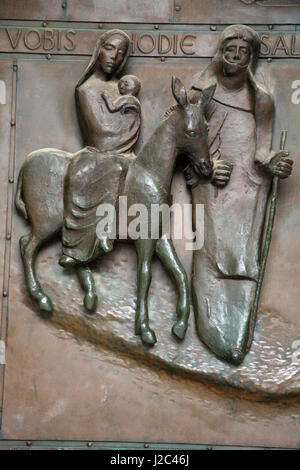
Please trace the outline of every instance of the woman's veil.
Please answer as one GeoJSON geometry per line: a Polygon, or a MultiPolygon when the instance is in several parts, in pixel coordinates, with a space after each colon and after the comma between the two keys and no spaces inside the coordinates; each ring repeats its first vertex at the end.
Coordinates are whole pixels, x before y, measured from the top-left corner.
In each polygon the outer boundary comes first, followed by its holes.
{"type": "Polygon", "coordinates": [[[125,65],[129,56],[130,52],[130,38],[126,33],[122,31],[117,29],[113,29],[102,33],[98,39],[91,58],[89,63],[86,68],[83,74],[77,83],[76,88],[77,88],[81,85],[92,75],[95,70],[97,61],[99,54],[101,48],[110,37],[114,35],[118,35],[124,37],[126,41],[127,45],[127,49],[122,62],[114,74],[119,74],[125,65]]]}

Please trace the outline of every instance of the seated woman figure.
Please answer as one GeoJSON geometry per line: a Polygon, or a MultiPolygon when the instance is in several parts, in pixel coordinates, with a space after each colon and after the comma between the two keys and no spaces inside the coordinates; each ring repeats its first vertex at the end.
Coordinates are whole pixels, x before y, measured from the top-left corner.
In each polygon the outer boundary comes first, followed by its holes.
{"type": "Polygon", "coordinates": [[[113,241],[107,236],[96,237],[96,227],[99,220],[96,213],[99,204],[111,204],[115,206],[120,189],[120,185],[129,162],[135,156],[131,152],[138,138],[141,124],[141,111],[139,101],[133,96],[125,96],[126,88],[133,86],[131,93],[137,94],[140,86],[136,80],[129,80],[128,85],[124,86],[125,80],[118,81],[118,76],[125,65],[129,55],[130,39],[127,34],[119,30],[111,30],[102,34],[98,40],[91,59],[76,87],[75,94],[78,117],[83,138],[86,148],[75,156],[69,167],[65,187],[64,222],[62,239],[63,247],[63,255],[60,259],[60,264],[65,267],[88,261],[99,252],[110,252],[113,247],[113,241]],[[134,106],[124,107],[124,103],[120,106],[116,105],[118,99],[125,100],[128,105],[128,100],[135,100],[134,106]],[[98,162],[103,156],[107,157],[105,175],[98,162]],[[118,166],[109,160],[112,155],[120,155],[118,166]],[[125,108],[129,111],[124,112],[125,108]]]}

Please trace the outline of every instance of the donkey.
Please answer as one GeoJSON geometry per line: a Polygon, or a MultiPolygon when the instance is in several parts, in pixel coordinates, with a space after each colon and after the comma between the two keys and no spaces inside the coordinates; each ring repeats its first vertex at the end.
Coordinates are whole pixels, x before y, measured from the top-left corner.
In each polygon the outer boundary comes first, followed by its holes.
{"type": "MultiPolygon", "coordinates": [[[[152,136],[134,159],[130,163],[120,195],[127,196],[128,205],[138,202],[145,205],[150,212],[152,203],[169,203],[170,190],[176,157],[184,152],[198,173],[207,176],[213,171],[209,152],[207,123],[204,115],[205,109],[214,94],[215,86],[209,87],[200,94],[194,103],[190,102],[185,87],[178,78],[172,76],[172,91],[177,104],[171,108],[152,136]],[[151,190],[145,192],[145,184],[151,190]]],[[[15,203],[17,208],[32,225],[31,233],[20,238],[20,249],[23,262],[27,287],[30,295],[38,304],[42,311],[50,313],[53,309],[51,300],[43,291],[35,273],[35,260],[39,249],[44,242],[62,230],[64,215],[64,183],[73,154],[55,149],[40,149],[29,154],[22,167],[19,175],[15,203]]],[[[154,251],[174,281],[178,291],[177,310],[177,319],[171,331],[179,340],[184,338],[188,324],[190,305],[187,275],[176,253],[172,242],[166,234],[162,234],[160,226],[160,239],[140,239],[134,240],[137,256],[137,302],[135,324],[135,331],[145,344],[152,345],[156,343],[156,335],[149,325],[148,310],[148,293],[151,281],[151,261],[154,251]]],[[[91,311],[96,310],[97,298],[94,280],[87,262],[74,266],[85,294],[84,303],[86,308],[91,311]]]]}

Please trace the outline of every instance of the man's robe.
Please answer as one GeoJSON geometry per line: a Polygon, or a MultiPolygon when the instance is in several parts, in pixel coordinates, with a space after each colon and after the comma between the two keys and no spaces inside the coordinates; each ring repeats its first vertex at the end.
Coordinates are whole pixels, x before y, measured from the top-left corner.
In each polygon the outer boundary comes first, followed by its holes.
{"type": "MultiPolygon", "coordinates": [[[[202,249],[194,252],[193,263],[192,289],[197,331],[204,343],[218,356],[230,362],[240,363],[246,354],[249,341],[249,323],[259,272],[262,237],[271,178],[263,167],[270,161],[272,128],[274,109],[271,97],[249,72],[247,84],[253,97],[253,106],[244,106],[240,93],[227,91],[222,97],[223,101],[218,99],[218,87],[214,98],[209,105],[208,113],[209,135],[218,133],[218,138],[212,146],[211,151],[213,158],[219,158],[233,164],[233,171],[229,182],[225,187],[219,188],[203,177],[192,190],[193,205],[204,204],[205,222],[204,245],[202,249]]],[[[190,96],[200,91],[217,82],[213,63],[204,73],[195,77],[190,96]]]]}

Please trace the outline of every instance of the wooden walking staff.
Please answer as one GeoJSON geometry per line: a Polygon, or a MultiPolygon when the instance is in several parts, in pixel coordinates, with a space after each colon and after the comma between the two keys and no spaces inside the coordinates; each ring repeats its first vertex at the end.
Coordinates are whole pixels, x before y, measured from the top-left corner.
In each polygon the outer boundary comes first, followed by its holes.
{"type": "MultiPolygon", "coordinates": [[[[279,177],[274,175],[272,182],[272,188],[270,204],[270,209],[267,223],[266,232],[262,253],[260,270],[256,289],[255,296],[250,319],[248,342],[247,349],[249,349],[251,345],[256,321],[258,306],[266,265],[272,236],[272,232],[274,224],[276,209],[278,190],[278,185],[279,177]]],[[[285,146],[287,137],[287,130],[281,131],[280,150],[285,150],[285,146]]]]}

